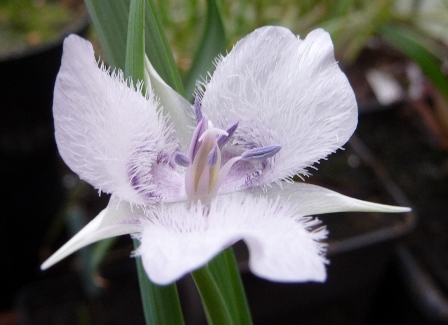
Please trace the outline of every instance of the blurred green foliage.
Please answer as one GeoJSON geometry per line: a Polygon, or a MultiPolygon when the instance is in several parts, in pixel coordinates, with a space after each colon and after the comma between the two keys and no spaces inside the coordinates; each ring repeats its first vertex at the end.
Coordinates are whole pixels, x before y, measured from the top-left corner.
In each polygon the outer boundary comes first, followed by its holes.
{"type": "Polygon", "coordinates": [[[63,29],[69,24],[77,19],[83,11],[83,6],[82,1],[71,0],[0,0],[0,54],[19,50],[28,46],[37,45],[43,42],[51,40],[58,36],[63,29]]]}
{"type": "MultiPolygon", "coordinates": [[[[225,29],[229,44],[233,44],[238,40],[256,28],[265,25],[279,25],[284,26],[303,37],[310,31],[321,26],[331,33],[335,45],[338,58],[344,63],[351,63],[366,45],[371,37],[380,35],[381,27],[385,25],[400,26],[411,29],[415,35],[426,42],[425,46],[440,59],[446,55],[446,51],[441,49],[440,43],[448,44],[448,2],[444,0],[335,0],[323,0],[319,1],[307,0],[221,0],[221,7],[225,29]]],[[[172,45],[176,60],[182,72],[187,71],[191,63],[191,55],[200,35],[204,24],[206,12],[206,0],[157,0],[167,35],[172,45]]]]}

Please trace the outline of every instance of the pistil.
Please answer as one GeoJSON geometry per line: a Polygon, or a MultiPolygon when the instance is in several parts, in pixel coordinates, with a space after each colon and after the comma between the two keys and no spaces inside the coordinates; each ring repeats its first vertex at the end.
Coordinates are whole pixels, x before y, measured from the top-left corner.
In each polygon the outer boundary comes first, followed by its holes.
{"type": "Polygon", "coordinates": [[[274,156],[281,149],[281,145],[272,145],[250,149],[246,151],[240,156],[233,157],[228,160],[221,167],[221,151],[228,142],[238,127],[238,122],[231,125],[225,131],[216,127],[202,115],[200,103],[197,97],[194,104],[196,118],[198,123],[193,135],[190,145],[188,156],[177,151],[174,155],[174,160],[179,166],[186,167],[185,182],[185,187],[186,193],[189,199],[200,200],[209,200],[216,195],[225,178],[234,164],[240,160],[249,161],[261,161],[274,156]]]}

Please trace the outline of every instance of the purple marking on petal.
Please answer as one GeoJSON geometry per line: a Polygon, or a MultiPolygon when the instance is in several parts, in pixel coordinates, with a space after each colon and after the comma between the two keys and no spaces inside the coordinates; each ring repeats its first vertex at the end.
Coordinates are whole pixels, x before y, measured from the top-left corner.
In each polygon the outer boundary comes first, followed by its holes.
{"type": "Polygon", "coordinates": [[[199,148],[199,143],[198,141],[199,139],[205,131],[206,129],[206,119],[202,118],[199,122],[193,134],[190,144],[189,153],[188,158],[189,156],[190,161],[194,161],[194,158],[199,148]]]}
{"type": "Polygon", "coordinates": [[[201,103],[200,100],[199,95],[196,94],[194,102],[194,108],[196,121],[199,125],[199,123],[203,118],[201,107],[201,103]]]}
{"type": "Polygon", "coordinates": [[[180,166],[186,167],[190,166],[191,162],[189,158],[184,154],[180,152],[175,152],[174,157],[174,161],[180,166]]]}
{"type": "Polygon", "coordinates": [[[273,156],[281,149],[281,145],[272,145],[268,146],[251,149],[244,152],[241,156],[243,161],[259,160],[263,160],[269,158],[273,156]]]}
{"type": "Polygon", "coordinates": [[[156,161],[157,164],[162,164],[170,166],[172,168],[176,167],[175,166],[172,162],[171,156],[166,153],[162,151],[158,153],[156,161]]]}
{"type": "Polygon", "coordinates": [[[239,121],[237,121],[229,127],[228,127],[226,131],[228,133],[227,137],[226,135],[220,135],[217,139],[217,143],[220,149],[221,148],[230,140],[237,128],[239,123],[239,121]]]}
{"type": "Polygon", "coordinates": [[[207,159],[207,165],[211,167],[215,165],[217,161],[218,156],[218,152],[219,148],[216,144],[210,152],[207,159]]]}
{"type": "Polygon", "coordinates": [[[148,186],[149,181],[150,177],[150,173],[147,166],[139,166],[132,162],[129,162],[127,169],[127,173],[132,187],[139,195],[142,199],[148,202],[158,198],[156,194],[152,191],[150,186],[148,186]]]}
{"type": "Polygon", "coordinates": [[[174,167],[171,161],[171,157],[162,151],[157,153],[145,145],[147,142],[145,138],[139,141],[142,145],[137,146],[132,153],[126,165],[126,173],[131,187],[137,192],[139,197],[146,203],[151,204],[160,200],[159,195],[155,193],[151,178],[152,180],[152,175],[151,171],[154,164],[162,164],[167,166],[170,168],[174,167]]]}

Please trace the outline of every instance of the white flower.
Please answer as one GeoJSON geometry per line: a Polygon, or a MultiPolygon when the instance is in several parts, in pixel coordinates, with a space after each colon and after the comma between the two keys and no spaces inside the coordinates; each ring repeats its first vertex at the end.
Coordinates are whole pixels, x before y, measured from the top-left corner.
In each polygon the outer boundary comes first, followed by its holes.
{"type": "Polygon", "coordinates": [[[42,265],[42,269],[47,268],[81,247],[105,238],[129,233],[139,238],[141,244],[135,254],[141,255],[146,272],[152,281],[159,284],[167,284],[200,267],[225,248],[243,239],[250,249],[250,269],[261,277],[276,281],[324,281],[326,277],[323,240],[328,232],[310,215],[343,211],[370,211],[401,212],[410,210],[356,200],[317,186],[288,181],[294,174],[307,175],[306,169],[344,145],[355,129],[357,122],[357,106],[352,89],[334,59],[333,46],[329,35],[321,29],[313,31],[303,41],[282,27],[264,27],[255,31],[240,41],[226,57],[220,58],[210,82],[202,85],[203,92],[197,98],[193,107],[164,83],[148,63],[147,97],[124,80],[121,72],[111,72],[97,64],[91,44],[75,35],[65,39],[61,69],[56,82],[54,96],[54,114],[56,138],[60,154],[68,166],[83,179],[102,191],[113,194],[108,207],[42,265]]]}

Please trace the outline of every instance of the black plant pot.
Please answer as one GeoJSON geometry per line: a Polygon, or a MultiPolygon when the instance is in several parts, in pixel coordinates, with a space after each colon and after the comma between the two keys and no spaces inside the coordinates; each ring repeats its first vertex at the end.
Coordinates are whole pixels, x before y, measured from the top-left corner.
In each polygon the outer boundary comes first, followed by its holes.
{"type": "Polygon", "coordinates": [[[23,285],[31,282],[38,277],[38,249],[45,233],[61,202],[61,187],[58,175],[58,157],[53,135],[52,102],[54,82],[59,69],[62,51],[62,41],[70,33],[84,33],[88,25],[88,17],[85,15],[61,32],[60,36],[54,41],[30,48],[18,53],[13,53],[0,57],[0,87],[2,91],[0,105],[0,181],[2,202],[0,221],[0,259],[3,266],[0,302],[0,309],[8,308],[12,303],[15,292],[23,285]]]}

